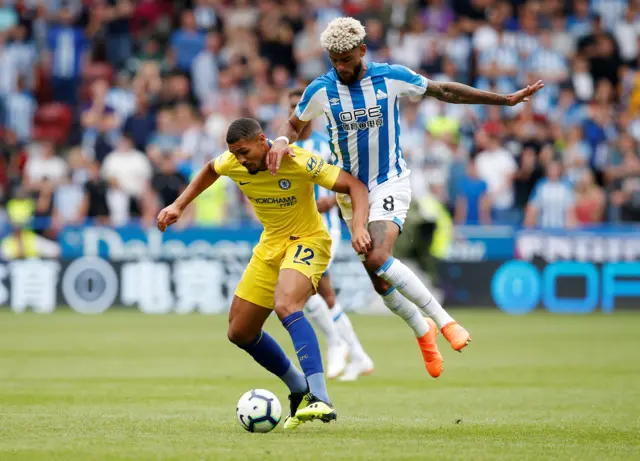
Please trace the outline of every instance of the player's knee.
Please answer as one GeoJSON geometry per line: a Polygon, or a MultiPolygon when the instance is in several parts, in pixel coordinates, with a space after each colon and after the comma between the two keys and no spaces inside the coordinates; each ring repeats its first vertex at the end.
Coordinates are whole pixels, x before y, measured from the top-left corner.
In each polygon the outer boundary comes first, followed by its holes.
{"type": "Polygon", "coordinates": [[[376,278],[372,280],[375,291],[379,294],[382,295],[386,294],[392,287],[392,284],[383,279],[379,277],[376,277],[376,278]]]}
{"type": "Polygon", "coordinates": [[[374,272],[384,265],[387,260],[391,257],[390,253],[386,249],[381,248],[375,249],[368,253],[366,257],[365,263],[364,263],[366,267],[370,272],[374,272]]]}
{"type": "Polygon", "coordinates": [[[255,339],[256,335],[249,331],[229,325],[227,334],[229,341],[237,346],[241,347],[245,345],[249,344],[255,339]]]}
{"type": "Polygon", "coordinates": [[[330,309],[334,307],[336,302],[336,298],[335,293],[333,290],[329,290],[331,291],[325,292],[323,297],[327,305],[330,309]]]}
{"type": "Polygon", "coordinates": [[[291,302],[283,298],[280,302],[276,300],[274,310],[276,314],[281,321],[290,315],[294,313],[302,310],[303,306],[298,305],[297,303],[291,302]]]}

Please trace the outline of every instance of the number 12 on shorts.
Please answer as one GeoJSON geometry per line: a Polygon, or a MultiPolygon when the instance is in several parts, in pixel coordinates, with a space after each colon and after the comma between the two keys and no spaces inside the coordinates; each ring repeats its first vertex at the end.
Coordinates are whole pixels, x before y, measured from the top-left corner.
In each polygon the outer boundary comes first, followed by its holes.
{"type": "Polygon", "coordinates": [[[313,250],[309,248],[305,248],[301,245],[297,245],[297,250],[293,259],[293,262],[299,264],[305,264],[309,266],[311,265],[310,261],[314,258],[315,254],[313,250]]]}

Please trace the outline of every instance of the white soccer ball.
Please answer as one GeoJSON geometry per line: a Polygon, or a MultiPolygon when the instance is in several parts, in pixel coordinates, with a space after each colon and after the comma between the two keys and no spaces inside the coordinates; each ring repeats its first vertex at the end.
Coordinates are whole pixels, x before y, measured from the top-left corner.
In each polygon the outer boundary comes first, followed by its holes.
{"type": "Polygon", "coordinates": [[[280,402],[276,396],[270,391],[262,389],[252,389],[244,394],[239,400],[237,406],[237,414],[238,420],[244,429],[250,432],[257,432],[264,433],[269,432],[277,426],[281,418],[282,412],[282,407],[280,402]]]}

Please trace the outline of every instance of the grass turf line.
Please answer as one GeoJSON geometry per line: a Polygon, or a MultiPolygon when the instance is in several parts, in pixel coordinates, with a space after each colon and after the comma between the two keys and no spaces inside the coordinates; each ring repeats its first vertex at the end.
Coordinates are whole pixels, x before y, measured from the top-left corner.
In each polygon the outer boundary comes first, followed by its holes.
{"type": "MultiPolygon", "coordinates": [[[[445,371],[437,381],[428,377],[410,330],[398,318],[351,316],[355,327],[376,366],[374,374],[354,383],[329,382],[329,390],[340,416],[335,424],[307,424],[290,434],[279,427],[270,434],[248,434],[236,423],[235,404],[244,391],[258,387],[274,391],[286,408],[287,392],[284,386],[226,340],[226,318],[222,316],[152,316],[115,309],[102,316],[84,316],[63,310],[47,316],[31,314],[16,315],[0,310],[0,461],[34,460],[275,460],[324,458],[334,460],[589,460],[640,459],[640,342],[638,314],[618,312],[612,315],[558,316],[542,313],[517,318],[491,310],[459,310],[452,313],[472,332],[473,342],[463,354],[454,353],[440,335],[438,340],[445,358],[445,371]]],[[[290,340],[279,323],[271,319],[267,327],[294,358],[290,340]]]]}

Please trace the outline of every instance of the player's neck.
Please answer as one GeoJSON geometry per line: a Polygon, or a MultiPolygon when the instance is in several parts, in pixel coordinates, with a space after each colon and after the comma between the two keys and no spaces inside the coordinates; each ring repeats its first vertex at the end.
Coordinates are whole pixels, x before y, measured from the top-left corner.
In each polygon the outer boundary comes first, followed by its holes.
{"type": "Polygon", "coordinates": [[[362,63],[362,67],[358,76],[358,81],[362,80],[366,74],[368,69],[367,63],[363,60],[362,63]]]}

